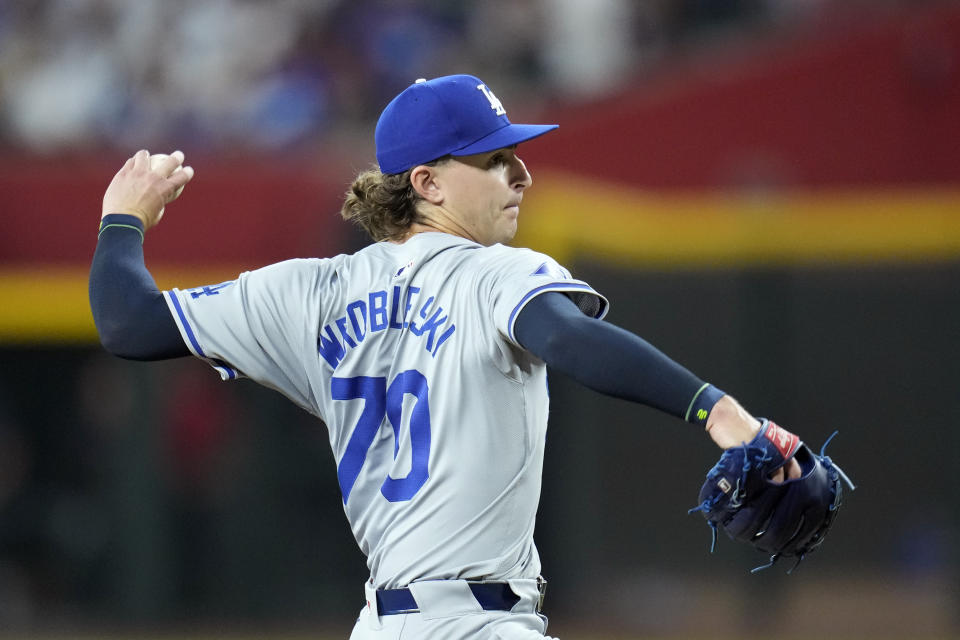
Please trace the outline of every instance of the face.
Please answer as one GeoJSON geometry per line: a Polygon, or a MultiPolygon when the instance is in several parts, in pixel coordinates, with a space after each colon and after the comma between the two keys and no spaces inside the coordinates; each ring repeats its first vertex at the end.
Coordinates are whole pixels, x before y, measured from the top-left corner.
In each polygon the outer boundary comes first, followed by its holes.
{"type": "Polygon", "coordinates": [[[516,146],[475,155],[455,157],[436,166],[436,180],[443,197],[438,205],[450,222],[460,227],[464,236],[486,246],[509,242],[516,235],[520,204],[524,192],[532,183],[532,179],[523,162],[515,153],[516,146]]]}

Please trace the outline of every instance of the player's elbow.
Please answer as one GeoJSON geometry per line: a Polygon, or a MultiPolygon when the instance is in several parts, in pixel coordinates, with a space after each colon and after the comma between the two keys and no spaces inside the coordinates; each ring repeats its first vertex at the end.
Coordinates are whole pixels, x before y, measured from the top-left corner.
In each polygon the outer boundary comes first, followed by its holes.
{"type": "Polygon", "coordinates": [[[149,317],[145,315],[144,305],[140,304],[136,296],[130,296],[121,304],[106,305],[100,300],[93,301],[91,308],[100,343],[107,352],[118,357],[131,360],[141,360],[148,359],[149,333],[149,317]]]}
{"type": "Polygon", "coordinates": [[[94,318],[101,345],[108,353],[121,358],[135,360],[143,358],[137,351],[134,328],[120,318],[113,317],[105,318],[94,318]]]}
{"type": "Polygon", "coordinates": [[[111,281],[109,286],[95,286],[91,278],[90,299],[91,311],[101,344],[106,351],[121,358],[133,360],[151,360],[188,355],[178,329],[171,315],[161,292],[148,286],[136,286],[122,287],[111,281]]]}

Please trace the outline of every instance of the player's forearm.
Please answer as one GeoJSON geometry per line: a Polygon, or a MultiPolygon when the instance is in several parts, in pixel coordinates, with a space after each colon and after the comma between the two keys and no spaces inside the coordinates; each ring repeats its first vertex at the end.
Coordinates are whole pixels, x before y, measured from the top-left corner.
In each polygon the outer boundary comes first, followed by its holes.
{"type": "Polygon", "coordinates": [[[111,353],[123,358],[139,360],[154,360],[190,355],[162,296],[144,263],[142,241],[143,224],[136,217],[127,215],[111,215],[104,218],[90,272],[89,294],[92,313],[103,346],[111,353]]]}
{"type": "Polygon", "coordinates": [[[712,406],[722,394],[638,336],[614,325],[586,317],[561,294],[549,293],[537,297],[527,305],[518,317],[515,332],[521,344],[553,368],[602,393],[644,404],[697,424],[704,424],[712,406]]]}

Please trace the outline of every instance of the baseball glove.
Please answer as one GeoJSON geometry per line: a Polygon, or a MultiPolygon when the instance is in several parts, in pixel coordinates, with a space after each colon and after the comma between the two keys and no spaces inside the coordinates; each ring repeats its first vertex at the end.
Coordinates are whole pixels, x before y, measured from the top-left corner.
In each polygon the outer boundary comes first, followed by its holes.
{"type": "Polygon", "coordinates": [[[770,555],[769,564],[755,568],[753,572],[773,566],[781,557],[792,557],[798,559],[788,573],[794,569],[805,556],[820,545],[835,519],[842,501],[842,479],[853,491],[854,485],[838,466],[825,454],[826,446],[835,433],[824,443],[819,455],[814,454],[798,437],[766,419],[761,419],[762,426],[756,437],[749,443],[725,450],[717,463],[708,473],[699,494],[700,504],[689,512],[702,512],[712,530],[711,553],[716,545],[718,528],[722,528],[730,538],[745,542],[770,555]],[[801,476],[778,484],[770,480],[770,475],[794,457],[801,469],[801,476]]]}

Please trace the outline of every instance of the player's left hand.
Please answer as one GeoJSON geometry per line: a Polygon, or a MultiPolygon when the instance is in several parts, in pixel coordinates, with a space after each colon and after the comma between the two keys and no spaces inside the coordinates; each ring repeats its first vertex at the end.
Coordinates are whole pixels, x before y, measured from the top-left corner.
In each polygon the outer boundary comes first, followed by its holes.
{"type": "Polygon", "coordinates": [[[763,420],[757,433],[750,441],[726,449],[720,459],[708,473],[699,495],[700,504],[690,511],[701,511],[713,531],[712,551],[716,541],[718,528],[722,528],[730,538],[748,543],[771,556],[770,566],[781,557],[796,557],[798,564],[805,555],[819,546],[832,525],[842,501],[842,479],[853,490],[854,486],[843,472],[825,453],[826,442],[817,456],[796,436],[768,420],[763,420]],[[796,465],[796,472],[783,473],[789,463],[796,465]]]}
{"type": "MultiPolygon", "coordinates": [[[[730,395],[725,395],[712,407],[706,426],[706,430],[714,442],[722,449],[728,449],[752,441],[760,431],[761,422],[752,416],[735,400],[730,395]]],[[[777,483],[800,477],[800,468],[795,459],[791,458],[784,465],[774,470],[769,480],[777,483]]]]}
{"type": "Polygon", "coordinates": [[[143,222],[145,230],[155,226],[161,219],[165,206],[179,195],[180,188],[187,184],[192,178],[194,174],[192,167],[184,166],[179,171],[184,161],[184,153],[176,150],[151,170],[151,156],[146,150],[140,150],[126,162],[114,177],[104,195],[102,212],[103,216],[113,213],[122,213],[136,216],[143,222]]]}

